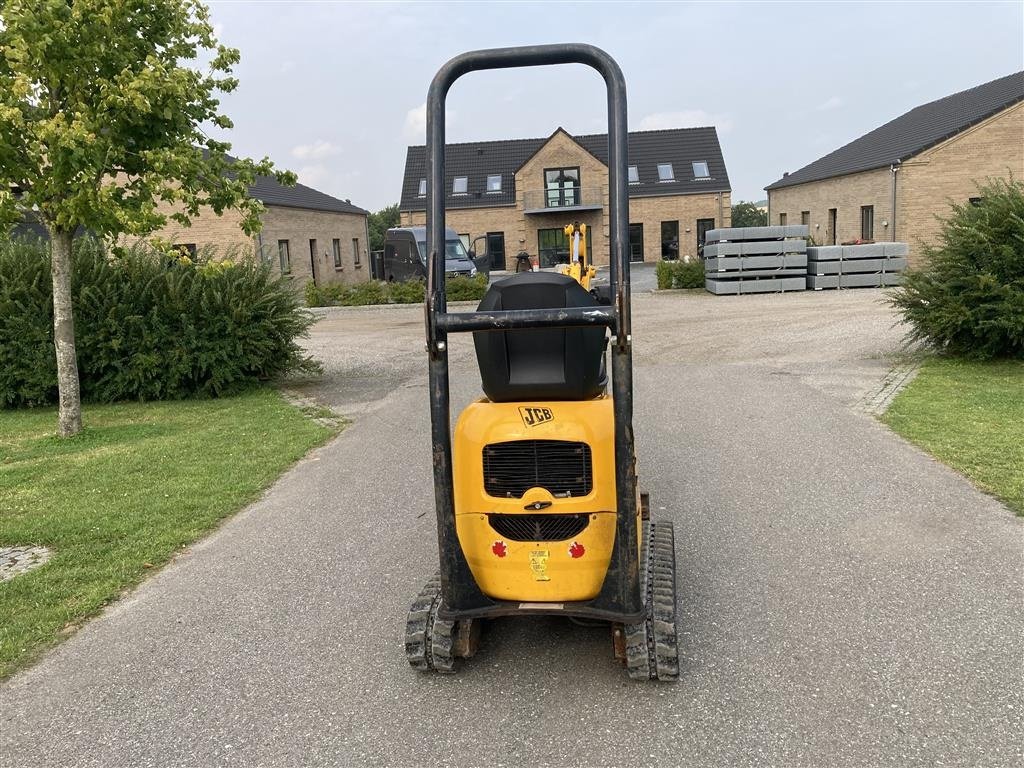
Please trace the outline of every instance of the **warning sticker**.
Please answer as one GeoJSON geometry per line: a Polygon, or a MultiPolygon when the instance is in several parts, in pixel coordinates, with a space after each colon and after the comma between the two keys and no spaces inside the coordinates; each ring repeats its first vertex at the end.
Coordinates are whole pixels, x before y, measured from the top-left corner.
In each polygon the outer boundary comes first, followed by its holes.
{"type": "Polygon", "coordinates": [[[530,550],[530,564],[534,579],[537,581],[550,581],[547,571],[549,558],[549,550],[530,550]]]}

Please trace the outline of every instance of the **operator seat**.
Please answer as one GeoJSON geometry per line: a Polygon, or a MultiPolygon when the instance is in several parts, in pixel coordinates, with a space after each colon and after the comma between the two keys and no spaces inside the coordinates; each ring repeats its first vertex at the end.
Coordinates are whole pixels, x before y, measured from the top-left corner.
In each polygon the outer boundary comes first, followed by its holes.
{"type": "MultiPolygon", "coordinates": [[[[607,380],[604,363],[606,340],[605,327],[585,327],[474,332],[474,341],[484,392],[491,401],[502,402],[537,400],[586,400],[595,398],[605,392],[607,380]]],[[[478,307],[479,311],[522,310],[554,308],[597,307],[598,301],[575,280],[565,275],[545,272],[523,272],[493,283],[478,307]]]]}

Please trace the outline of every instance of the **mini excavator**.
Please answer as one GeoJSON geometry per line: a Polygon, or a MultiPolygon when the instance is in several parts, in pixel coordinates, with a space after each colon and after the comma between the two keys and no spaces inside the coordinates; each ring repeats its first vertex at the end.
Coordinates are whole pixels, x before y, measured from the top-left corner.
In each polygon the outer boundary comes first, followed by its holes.
{"type": "Polygon", "coordinates": [[[406,623],[405,648],[410,666],[425,672],[450,673],[478,650],[481,624],[494,617],[551,615],[609,624],[613,654],[634,680],[678,679],[675,554],[672,523],[652,522],[638,488],[633,423],[632,345],[629,284],[626,91],[621,69],[606,52],[586,44],[564,44],[468,52],[448,61],[435,76],[427,97],[427,218],[428,276],[425,311],[439,568],[412,603],[406,623]],[[588,260],[585,226],[569,225],[573,260],[562,273],[533,271],[514,274],[491,285],[475,312],[448,312],[445,293],[445,101],[449,88],[461,75],[481,69],[584,63],[600,72],[608,88],[609,228],[610,248],[609,285],[588,291],[595,270],[588,260]],[[484,395],[461,411],[452,433],[447,339],[453,333],[472,333],[484,395]]]}

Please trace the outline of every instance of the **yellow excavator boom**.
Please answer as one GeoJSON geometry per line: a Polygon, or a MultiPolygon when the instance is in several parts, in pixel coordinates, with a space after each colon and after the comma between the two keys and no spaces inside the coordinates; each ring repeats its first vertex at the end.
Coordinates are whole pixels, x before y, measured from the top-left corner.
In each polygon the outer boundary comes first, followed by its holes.
{"type": "Polygon", "coordinates": [[[559,273],[567,275],[579,282],[584,289],[589,291],[591,282],[597,271],[590,261],[588,247],[588,225],[575,222],[564,227],[564,232],[569,240],[570,250],[570,263],[559,267],[559,273]]]}

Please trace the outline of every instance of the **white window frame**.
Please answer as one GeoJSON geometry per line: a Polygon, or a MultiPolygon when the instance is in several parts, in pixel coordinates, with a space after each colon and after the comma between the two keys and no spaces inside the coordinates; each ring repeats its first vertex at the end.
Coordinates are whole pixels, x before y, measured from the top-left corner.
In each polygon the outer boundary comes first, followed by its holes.
{"type": "Polygon", "coordinates": [[[639,184],[640,182],[638,169],[638,165],[629,165],[627,175],[629,184],[639,184]]]}
{"type": "Polygon", "coordinates": [[[706,179],[710,178],[710,172],[708,163],[705,161],[695,161],[691,163],[695,180],[696,179],[706,179]],[[704,172],[700,174],[698,167],[702,168],[704,172]]]}
{"type": "Polygon", "coordinates": [[[498,193],[502,192],[503,177],[499,174],[487,175],[487,182],[486,191],[489,193],[498,193]],[[492,186],[493,180],[497,180],[496,186],[492,186]]]}
{"type": "Polygon", "coordinates": [[[455,196],[468,195],[468,176],[459,176],[453,178],[452,195],[455,196]],[[462,183],[463,188],[460,192],[458,189],[460,180],[462,183]]]}
{"type": "Polygon", "coordinates": [[[417,197],[426,197],[426,178],[422,178],[419,181],[417,197]]]}
{"type": "Polygon", "coordinates": [[[675,181],[674,170],[672,163],[659,163],[657,165],[658,177],[659,183],[670,183],[675,181]],[[667,174],[668,178],[666,178],[663,169],[667,169],[667,174]]]}

